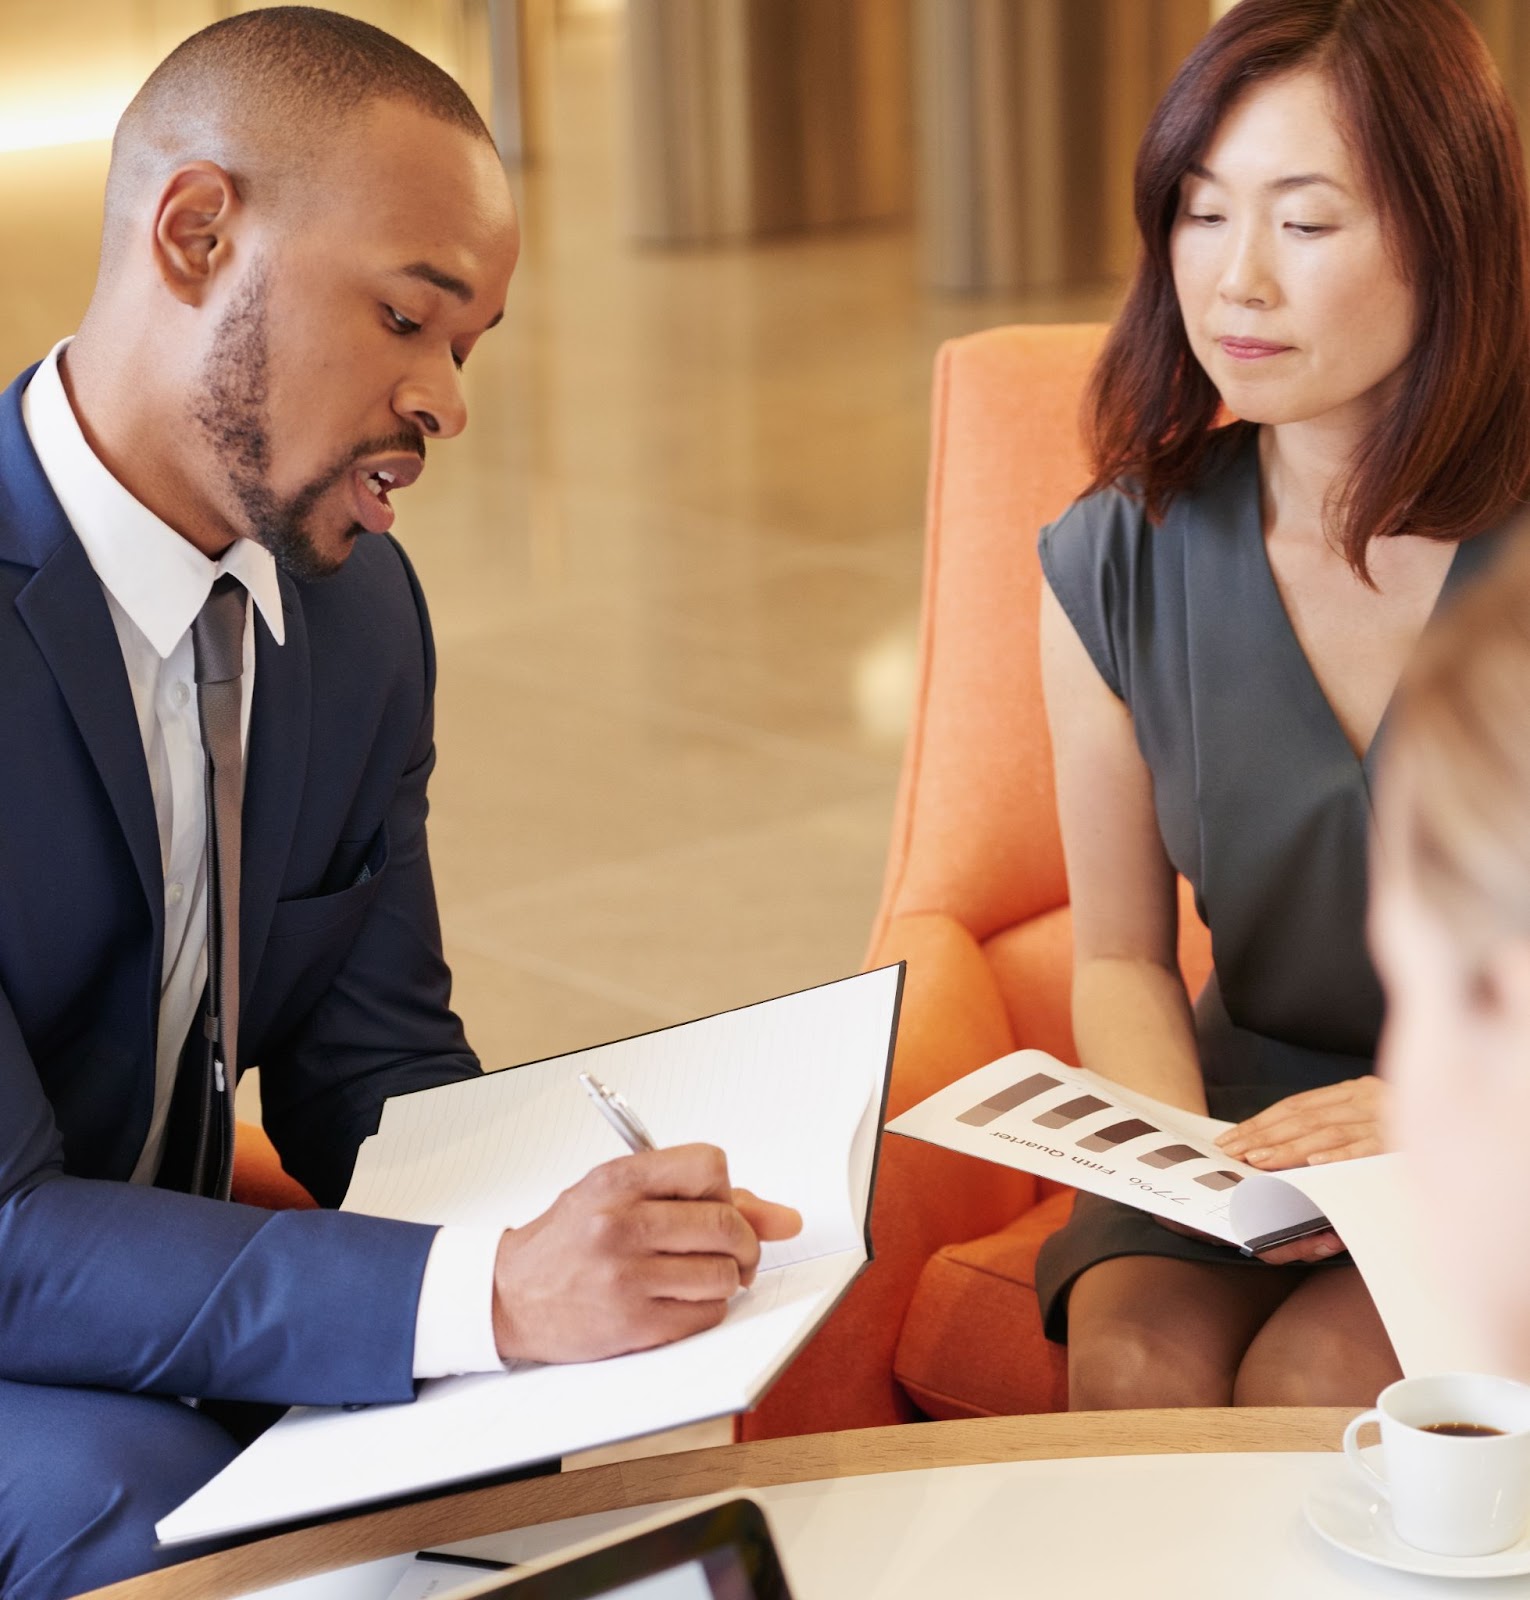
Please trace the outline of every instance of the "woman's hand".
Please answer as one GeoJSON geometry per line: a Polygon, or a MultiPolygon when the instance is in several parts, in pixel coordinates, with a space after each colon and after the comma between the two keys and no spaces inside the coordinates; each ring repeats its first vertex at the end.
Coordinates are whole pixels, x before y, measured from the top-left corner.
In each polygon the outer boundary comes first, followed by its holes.
{"type": "MultiPolygon", "coordinates": [[[[1330,1230],[1260,1253],[1256,1258],[1265,1264],[1275,1266],[1313,1264],[1340,1254],[1345,1247],[1337,1234],[1330,1230]]],[[[1227,1247],[1227,1241],[1171,1219],[1159,1216],[1154,1219],[1162,1226],[1180,1235],[1206,1243],[1227,1247]]]]}
{"type": "Polygon", "coordinates": [[[1375,1155],[1384,1152],[1382,1128],[1385,1085],[1377,1076],[1367,1075],[1289,1097],[1221,1135],[1216,1142],[1226,1155],[1258,1168],[1273,1171],[1375,1155]]]}
{"type": "MultiPolygon", "coordinates": [[[[1383,1153],[1382,1121],[1386,1088],[1377,1076],[1367,1075],[1289,1097],[1223,1134],[1215,1141],[1225,1154],[1260,1169],[1274,1171],[1369,1156],[1383,1153]]],[[[1345,1249],[1340,1238],[1330,1230],[1260,1254],[1259,1260],[1271,1265],[1310,1264],[1333,1257],[1345,1249]]]]}

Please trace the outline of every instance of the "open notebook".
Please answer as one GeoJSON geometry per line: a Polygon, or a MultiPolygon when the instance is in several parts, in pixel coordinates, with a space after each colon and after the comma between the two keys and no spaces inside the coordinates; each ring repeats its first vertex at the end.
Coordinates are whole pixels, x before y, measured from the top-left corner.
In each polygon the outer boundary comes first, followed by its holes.
{"type": "Polygon", "coordinates": [[[627,1098],[661,1146],[702,1140],[725,1149],[733,1183],[800,1209],[805,1227],[793,1241],[766,1245],[756,1283],[737,1297],[721,1326],[677,1344],[594,1363],[565,1366],[522,1364],[507,1372],[428,1381],[413,1403],[356,1409],[296,1408],[156,1527],[161,1542],[172,1544],[285,1523],[496,1474],[611,1442],[745,1410],[754,1404],[870,1260],[868,1217],[903,975],[899,965],[646,1035],[391,1100],[376,1135],[364,1143],[343,1209],[420,1222],[520,1226],[545,1210],[562,1190],[625,1148],[583,1094],[576,1075],[587,1071],[627,1098]]]}

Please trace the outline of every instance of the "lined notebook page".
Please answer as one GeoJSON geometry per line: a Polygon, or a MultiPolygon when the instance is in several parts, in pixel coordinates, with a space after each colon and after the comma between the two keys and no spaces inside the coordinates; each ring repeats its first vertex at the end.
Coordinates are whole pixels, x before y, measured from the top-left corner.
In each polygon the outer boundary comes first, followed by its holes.
{"type": "Polygon", "coordinates": [[[897,969],[889,968],[690,1023],[387,1102],[378,1134],[364,1144],[344,1209],[416,1222],[519,1226],[532,1219],[596,1165],[625,1153],[625,1147],[586,1096],[576,1077],[584,1070],[624,1095],[660,1146],[705,1141],[725,1150],[733,1183],[801,1210],[805,1229],[795,1241],[765,1247],[764,1269],[862,1246],[864,1203],[897,990],[897,969]]]}

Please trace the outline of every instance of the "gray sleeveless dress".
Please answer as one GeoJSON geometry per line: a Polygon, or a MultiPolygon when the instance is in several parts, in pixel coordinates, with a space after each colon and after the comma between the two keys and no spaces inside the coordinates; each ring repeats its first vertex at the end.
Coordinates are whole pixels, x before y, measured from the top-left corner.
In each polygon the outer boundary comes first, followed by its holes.
{"type": "MultiPolygon", "coordinates": [[[[1371,1072],[1382,1016],[1382,994],[1364,940],[1370,786],[1385,721],[1363,761],[1357,758],[1306,660],[1275,584],[1263,538],[1256,428],[1240,424],[1223,430],[1198,488],[1177,498],[1160,526],[1150,526],[1136,500],[1113,490],[1089,496],[1041,533],[1040,554],[1047,581],[1105,681],[1130,709],[1139,747],[1152,773],[1157,818],[1168,857],[1194,889],[1198,910],[1211,931],[1215,972],[1194,1006],[1210,1113],[1237,1122],[1294,1093],[1371,1072]]],[[[1133,1208],[1081,1194],[1072,1220],[1046,1243],[1037,1264],[1037,1290],[1048,1337],[1065,1339],[1067,1291],[1083,1270],[1113,1256],[1148,1255],[1227,1263],[1246,1262],[1238,1251],[1180,1237],[1133,1208]]],[[[1491,560],[1503,539],[1496,530],[1462,542],[1452,562],[1442,599],[1491,560]]]]}

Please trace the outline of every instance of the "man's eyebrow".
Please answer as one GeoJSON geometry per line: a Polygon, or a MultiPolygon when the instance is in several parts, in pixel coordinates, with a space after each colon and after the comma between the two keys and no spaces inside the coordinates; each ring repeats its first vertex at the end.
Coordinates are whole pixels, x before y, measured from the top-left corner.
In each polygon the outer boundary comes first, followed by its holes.
{"type": "Polygon", "coordinates": [[[465,304],[471,303],[475,295],[472,287],[463,280],[424,261],[417,261],[399,269],[399,273],[423,281],[452,295],[465,304]]]}
{"type": "MultiPolygon", "coordinates": [[[[1338,181],[1323,173],[1310,172],[1296,174],[1272,180],[1264,185],[1267,192],[1284,192],[1319,185],[1325,185],[1347,194],[1348,190],[1338,181]]],[[[1191,163],[1186,170],[1188,175],[1204,181],[1219,182],[1215,174],[1201,163],[1191,163]]]]}
{"type": "MultiPolygon", "coordinates": [[[[451,294],[465,304],[470,304],[474,298],[474,291],[465,281],[441,270],[424,261],[418,261],[399,269],[399,274],[413,277],[426,282],[451,294]]],[[[484,326],[484,332],[494,328],[502,321],[505,312],[502,307],[484,326]]]]}

